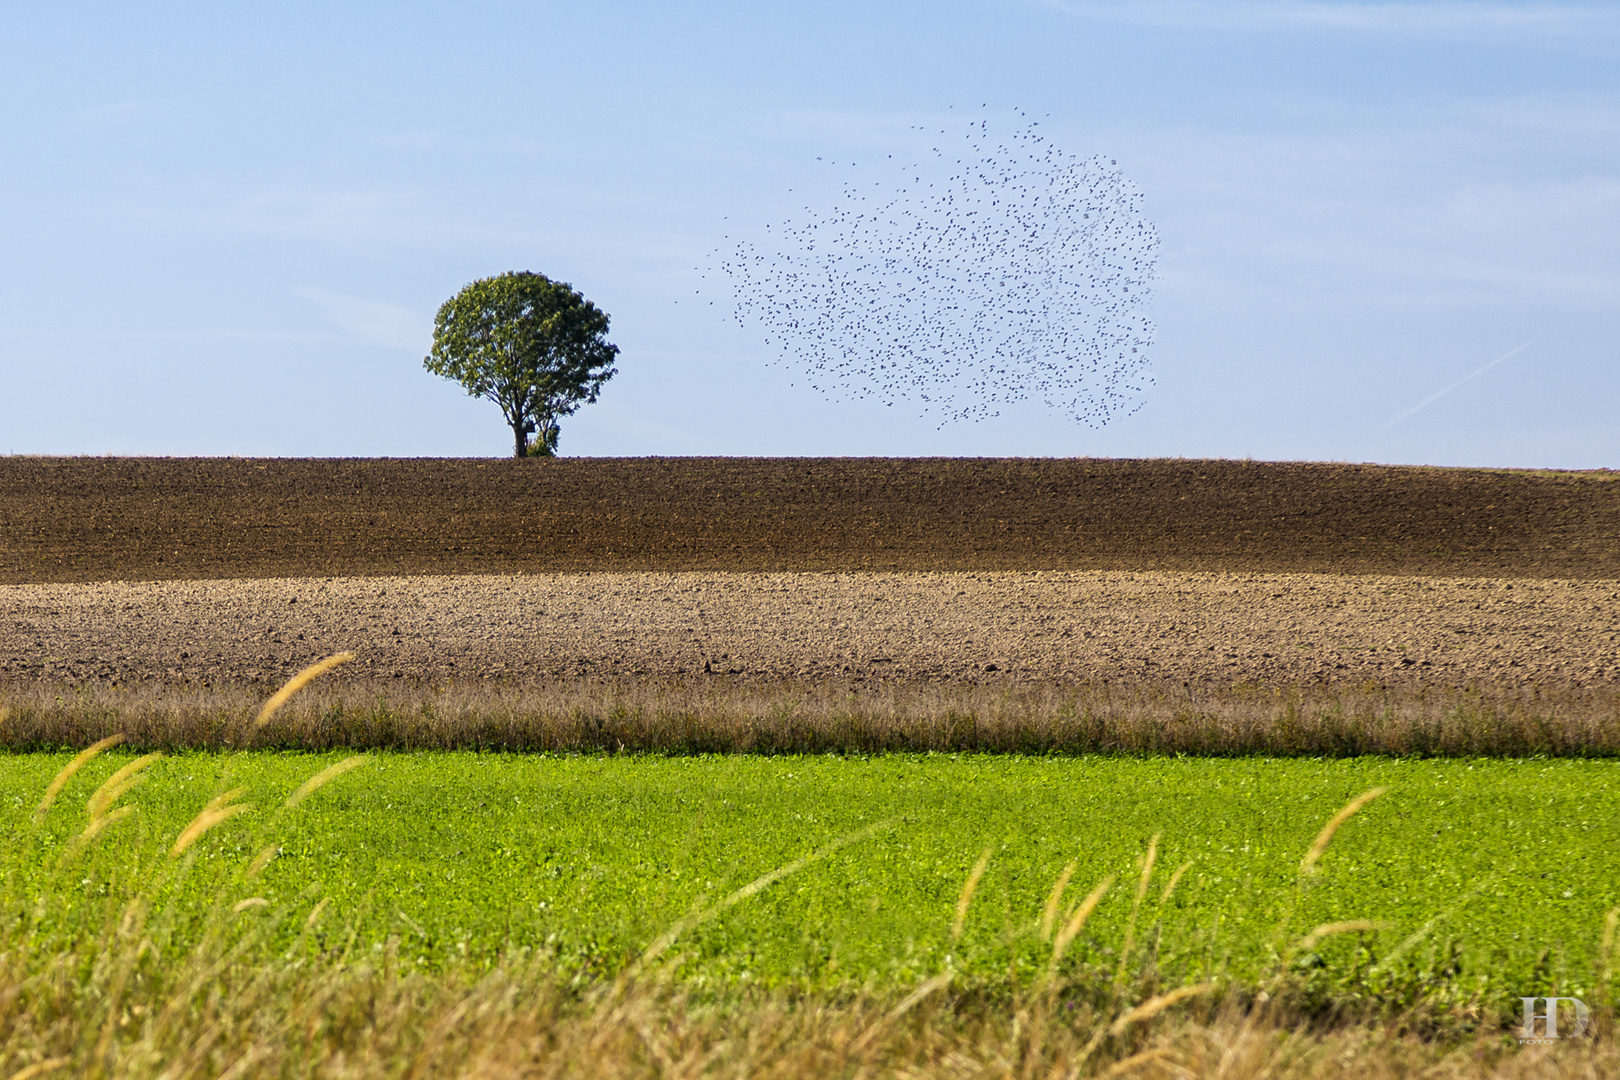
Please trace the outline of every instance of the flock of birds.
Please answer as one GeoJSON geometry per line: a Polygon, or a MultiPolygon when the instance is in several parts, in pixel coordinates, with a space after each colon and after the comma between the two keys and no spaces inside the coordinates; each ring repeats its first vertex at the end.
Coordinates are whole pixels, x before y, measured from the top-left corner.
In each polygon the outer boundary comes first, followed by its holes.
{"type": "Polygon", "coordinates": [[[1158,234],[1143,214],[1141,194],[1110,159],[1069,156],[1037,132],[1037,124],[1018,113],[1015,130],[1002,136],[987,117],[954,131],[913,128],[935,144],[908,167],[886,157],[876,168],[826,161],[841,174],[841,192],[827,208],[804,207],[803,216],[767,229],[769,243],[740,242],[734,251],[717,253],[720,268],[730,279],[739,324],[763,323],[768,344],[815,389],[839,399],[913,400],[945,422],[996,417],[1003,406],[1032,399],[1094,428],[1141,407],[1155,327],[1143,312],[1154,276],[1158,234]]]}

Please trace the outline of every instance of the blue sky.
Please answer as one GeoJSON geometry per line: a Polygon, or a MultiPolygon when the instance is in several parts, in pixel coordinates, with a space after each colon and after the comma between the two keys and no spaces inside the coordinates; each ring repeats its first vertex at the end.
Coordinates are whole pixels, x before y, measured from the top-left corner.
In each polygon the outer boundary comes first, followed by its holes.
{"type": "Polygon", "coordinates": [[[284,455],[504,455],[510,439],[494,407],[421,370],[435,308],[470,279],[526,268],[571,282],[611,314],[621,374],[561,431],[563,454],[882,454],[1208,456],[1546,467],[1620,467],[1620,5],[1547,3],[1079,2],[867,3],[142,5],[8,4],[0,44],[0,145],[0,452],[284,455]],[[1041,116],[1044,132],[1071,153],[1112,157],[1141,189],[1161,236],[1152,388],[1139,412],[1095,430],[1035,407],[948,426],[904,408],[827,400],[798,385],[761,337],[690,298],[717,247],[781,217],[821,156],[903,143],[909,129],[983,106],[1041,116]]]}

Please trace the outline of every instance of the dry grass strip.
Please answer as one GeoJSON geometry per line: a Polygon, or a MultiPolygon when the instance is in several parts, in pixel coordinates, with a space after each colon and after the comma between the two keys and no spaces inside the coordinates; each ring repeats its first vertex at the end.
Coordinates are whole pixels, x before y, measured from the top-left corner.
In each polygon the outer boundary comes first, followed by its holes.
{"type": "Polygon", "coordinates": [[[1211,689],[1172,684],[1066,686],[1048,683],[975,684],[742,681],[696,678],[658,679],[569,678],[517,685],[488,683],[412,684],[393,680],[323,682],[258,725],[254,721],[262,691],[251,686],[139,685],[129,689],[101,684],[0,686],[0,747],[11,750],[79,748],[116,735],[140,750],[271,747],[310,749],[478,749],[526,752],[783,753],[975,752],[1323,756],[1327,755],[1620,757],[1620,687],[1484,689],[1334,688],[1317,686],[1211,689]]]}

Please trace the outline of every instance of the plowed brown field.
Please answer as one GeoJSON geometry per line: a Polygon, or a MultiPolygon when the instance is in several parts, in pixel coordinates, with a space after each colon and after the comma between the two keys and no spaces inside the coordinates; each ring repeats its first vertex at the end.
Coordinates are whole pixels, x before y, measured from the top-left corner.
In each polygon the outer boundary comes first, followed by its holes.
{"type": "Polygon", "coordinates": [[[1421,704],[1427,691],[1554,692],[1581,704],[1581,722],[1614,722],[1608,689],[1620,684],[1620,487],[1607,473],[1548,474],[1355,466],[1159,461],[653,459],[528,461],[29,459],[0,459],[0,690],[93,685],[265,686],[339,649],[359,654],[337,679],[405,685],[550,685],[566,679],[789,685],[1071,686],[1396,688],[1421,704]]]}
{"type": "Polygon", "coordinates": [[[1375,684],[1404,686],[1532,685],[1550,690],[1620,682],[1620,597],[1614,582],[1316,575],[1050,571],[925,573],[614,573],[0,586],[0,680],[234,683],[279,681],[320,657],[348,649],[358,655],[344,677],[535,681],[564,676],[652,677],[739,676],[778,682],[832,680],[1114,682],[1220,685],[1375,684]]]}
{"type": "Polygon", "coordinates": [[[297,460],[0,458],[0,583],[614,570],[1184,570],[1620,579],[1620,486],[1609,472],[1548,474],[1354,465],[1152,460],[832,459],[297,460]]]}

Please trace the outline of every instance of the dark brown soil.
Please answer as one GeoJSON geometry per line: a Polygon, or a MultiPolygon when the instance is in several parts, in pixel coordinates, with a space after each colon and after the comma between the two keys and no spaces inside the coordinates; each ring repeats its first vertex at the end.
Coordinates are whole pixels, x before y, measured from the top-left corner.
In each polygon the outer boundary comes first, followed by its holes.
{"type": "Polygon", "coordinates": [[[1161,460],[1015,459],[740,459],[384,460],[65,458],[0,458],[0,583],[614,570],[936,570],[1137,569],[1364,573],[1547,578],[1620,578],[1620,486],[1614,473],[1540,473],[1354,465],[1161,460]]]}

